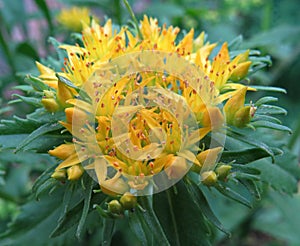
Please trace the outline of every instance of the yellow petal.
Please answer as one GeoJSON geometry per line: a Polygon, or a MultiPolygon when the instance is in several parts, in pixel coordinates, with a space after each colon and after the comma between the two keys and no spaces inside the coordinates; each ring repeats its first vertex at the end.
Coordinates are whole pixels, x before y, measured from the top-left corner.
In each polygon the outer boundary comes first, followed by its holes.
{"type": "Polygon", "coordinates": [[[59,164],[57,168],[55,169],[56,171],[60,169],[72,166],[80,163],[80,161],[77,155],[77,153],[75,153],[69,156],[69,157],[59,164]]]}

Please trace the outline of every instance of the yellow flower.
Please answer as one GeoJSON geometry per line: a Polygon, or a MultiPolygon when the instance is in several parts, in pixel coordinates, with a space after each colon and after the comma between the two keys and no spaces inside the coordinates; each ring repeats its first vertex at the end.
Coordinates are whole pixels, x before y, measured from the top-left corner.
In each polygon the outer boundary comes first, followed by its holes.
{"type": "Polygon", "coordinates": [[[90,17],[91,16],[90,11],[88,8],[80,7],[73,7],[69,9],[64,9],[57,15],[57,19],[58,23],[62,25],[64,27],[72,31],[78,32],[81,31],[82,27],[82,22],[89,23],[90,17]]]}
{"type": "MultiPolygon", "coordinates": [[[[165,25],[159,26],[157,19],[144,17],[140,24],[141,38],[123,26],[118,32],[113,27],[110,19],[102,26],[95,20],[82,19],[82,32],[83,48],[76,45],[61,45],[67,54],[60,76],[69,80],[76,86],[83,89],[91,100],[79,96],[76,91],[57,79],[54,70],[37,63],[40,73],[40,79],[55,90],[51,103],[44,100],[43,105],[51,111],[54,98],[65,112],[66,120],[60,122],[73,136],[73,143],[63,144],[48,152],[62,160],[55,172],[66,170],[70,180],[78,179],[82,174],[83,168],[95,172],[95,176],[103,192],[112,196],[123,194],[131,189],[138,191],[146,190],[153,182],[152,177],[163,172],[169,180],[176,180],[184,176],[191,166],[197,171],[206,185],[213,185],[217,179],[214,169],[222,148],[200,148],[202,139],[208,134],[221,130],[225,126],[224,113],[228,124],[242,126],[246,125],[251,110],[244,106],[244,98],[248,87],[238,83],[230,83],[245,78],[251,63],[248,59],[249,51],[230,59],[227,43],[223,44],[218,54],[210,62],[209,58],[213,50],[218,45],[205,42],[203,32],[195,39],[193,28],[180,40],[178,40],[179,28],[165,25]],[[136,54],[144,54],[147,58],[147,51],[175,56],[171,60],[166,56],[162,59],[149,58],[159,71],[148,69],[130,73],[122,72],[137,67],[142,60],[136,54]],[[188,66],[197,72],[197,78],[189,77],[189,82],[183,75],[190,76],[188,66]],[[221,104],[229,98],[223,109],[221,104]],[[120,61],[115,67],[114,60],[120,61]],[[175,72],[169,74],[167,70],[175,72]]],[[[75,19],[81,19],[79,13],[75,19]]]]}

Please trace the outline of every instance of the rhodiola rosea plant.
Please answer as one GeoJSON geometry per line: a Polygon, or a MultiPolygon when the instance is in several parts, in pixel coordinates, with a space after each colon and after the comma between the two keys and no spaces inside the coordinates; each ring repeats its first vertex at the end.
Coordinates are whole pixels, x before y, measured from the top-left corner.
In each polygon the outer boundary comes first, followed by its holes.
{"type": "Polygon", "coordinates": [[[45,60],[35,62],[39,74],[28,74],[25,79],[26,85],[16,86],[26,95],[19,95],[15,103],[32,104],[36,109],[24,118],[16,116],[9,120],[1,120],[0,142],[2,151],[12,150],[16,153],[32,153],[52,156],[46,169],[33,181],[32,194],[20,209],[20,213],[0,236],[1,245],[35,244],[72,245],[77,242],[93,245],[108,245],[118,239],[118,244],[131,245],[210,245],[216,240],[219,231],[230,237],[230,229],[223,226],[216,212],[216,202],[221,206],[231,206],[230,200],[252,208],[270,188],[291,194],[297,190],[295,174],[296,167],[287,161],[291,156],[277,140],[280,135],[290,133],[289,128],[281,124],[275,115],[286,114],[286,110],[273,104],[278,100],[272,96],[257,97],[258,91],[273,91],[285,93],[284,89],[258,86],[251,83],[251,74],[269,64],[269,57],[261,57],[258,50],[238,50],[240,38],[228,43],[210,43],[204,32],[192,29],[181,33],[179,28],[160,24],[158,19],[146,16],[138,22],[132,13],[133,26],[114,26],[110,18],[101,24],[95,19],[82,19],[82,31],[76,35],[77,41],[73,44],[60,43],[53,38],[49,38],[58,55],[57,59],[52,56],[45,60]]]}

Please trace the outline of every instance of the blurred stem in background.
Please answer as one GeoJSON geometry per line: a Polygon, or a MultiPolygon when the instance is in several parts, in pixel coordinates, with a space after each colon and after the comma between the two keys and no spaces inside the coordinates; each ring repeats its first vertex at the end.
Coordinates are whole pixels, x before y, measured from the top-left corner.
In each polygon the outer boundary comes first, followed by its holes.
{"type": "Polygon", "coordinates": [[[273,5],[273,0],[266,0],[268,1],[264,1],[263,14],[263,15],[261,23],[261,30],[264,31],[269,30],[271,26],[272,15],[273,5]]]}

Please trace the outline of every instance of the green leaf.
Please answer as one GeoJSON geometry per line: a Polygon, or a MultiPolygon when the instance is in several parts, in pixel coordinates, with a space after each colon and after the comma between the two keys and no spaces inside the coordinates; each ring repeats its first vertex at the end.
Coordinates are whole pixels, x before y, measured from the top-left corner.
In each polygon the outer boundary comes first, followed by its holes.
{"type": "Polygon", "coordinates": [[[259,107],[260,106],[263,104],[269,103],[272,102],[277,102],[278,100],[278,98],[274,97],[267,96],[267,97],[260,98],[256,103],[255,101],[255,106],[259,107]]]}
{"type": "Polygon", "coordinates": [[[224,228],[224,227],[212,210],[205,196],[202,191],[197,184],[195,184],[192,180],[188,179],[186,179],[185,185],[188,192],[189,192],[190,196],[194,198],[195,205],[198,206],[201,211],[208,220],[215,226],[229,236],[230,236],[230,232],[224,228]]]}
{"type": "Polygon", "coordinates": [[[24,79],[26,83],[30,84],[35,90],[42,92],[44,90],[50,90],[50,87],[47,85],[40,79],[36,77],[29,75],[24,79]]]}
{"type": "Polygon", "coordinates": [[[255,113],[254,118],[253,116],[252,122],[255,121],[264,120],[262,121],[267,121],[279,124],[282,124],[282,122],[278,119],[269,115],[263,115],[255,113]]]}
{"type": "Polygon", "coordinates": [[[250,201],[246,198],[229,187],[226,187],[220,184],[218,184],[213,187],[215,188],[222,194],[227,197],[244,205],[250,208],[252,208],[252,205],[250,201]]]}
{"type": "Polygon", "coordinates": [[[300,195],[298,194],[292,197],[285,194],[281,194],[273,192],[270,192],[268,197],[265,202],[264,205],[256,215],[253,221],[253,227],[254,229],[265,233],[285,242],[287,246],[288,245],[295,245],[295,246],[300,244],[300,236],[299,232],[300,224],[300,216],[299,212],[300,208],[300,195]]]}
{"type": "Polygon", "coordinates": [[[235,139],[253,146],[257,147],[263,151],[265,151],[272,159],[274,162],[274,153],[271,148],[262,142],[259,142],[251,138],[231,129],[232,130],[227,132],[228,136],[230,136],[235,139]]]}
{"type": "Polygon", "coordinates": [[[73,245],[77,243],[73,236],[71,231],[54,239],[50,239],[49,235],[51,231],[55,226],[60,212],[61,204],[61,198],[64,192],[64,187],[60,187],[62,188],[54,191],[50,196],[45,194],[39,201],[33,200],[29,200],[26,204],[21,207],[20,212],[16,219],[11,223],[6,231],[0,235],[0,245],[59,245],[57,246],[73,245]]]}
{"type": "MultiPolygon", "coordinates": [[[[36,151],[38,153],[46,153],[51,149],[65,142],[65,141],[69,141],[69,143],[72,139],[71,136],[58,135],[52,134],[54,135],[43,135],[37,138],[26,146],[24,148],[25,151],[32,150],[36,151]]],[[[27,139],[29,135],[27,134],[13,134],[9,135],[0,135],[0,148],[1,150],[8,149],[15,149],[19,144],[27,139]]]]}
{"type": "Polygon", "coordinates": [[[184,181],[179,181],[176,185],[176,193],[172,187],[166,191],[154,195],[154,211],[155,211],[171,245],[211,245],[209,238],[209,232],[208,224],[200,208],[194,203],[198,203],[197,198],[191,196],[183,182],[184,181]]]}
{"type": "Polygon", "coordinates": [[[17,147],[15,151],[16,152],[20,151],[22,149],[26,146],[31,142],[37,138],[45,134],[53,131],[58,130],[64,128],[58,123],[49,123],[44,125],[43,125],[38,128],[26,137],[17,147]]]}
{"type": "MultiPolygon", "coordinates": [[[[223,151],[221,157],[220,161],[227,163],[234,161],[237,163],[242,164],[246,164],[262,158],[269,157],[271,155],[264,150],[260,148],[252,148],[250,149],[243,150],[237,151],[223,151]]],[[[280,149],[276,148],[271,148],[272,151],[274,155],[279,155],[283,153],[280,149]]]]}
{"type": "Polygon", "coordinates": [[[80,90],[80,88],[79,88],[72,83],[71,81],[66,78],[62,76],[57,73],[56,72],[56,77],[57,77],[59,81],[71,88],[73,88],[77,90],[80,90]]]}
{"type": "Polygon", "coordinates": [[[297,181],[295,177],[291,174],[283,169],[279,166],[275,164],[273,164],[266,160],[260,160],[249,164],[249,167],[252,167],[258,169],[261,173],[260,175],[261,181],[265,182],[271,186],[276,190],[285,192],[289,194],[291,194],[297,191],[297,181]]]}
{"type": "MultiPolygon", "coordinates": [[[[87,183],[88,181],[87,187],[85,191],[84,202],[84,204],[81,217],[78,224],[76,232],[76,236],[79,240],[81,238],[83,229],[89,210],[92,193],[94,182],[92,178],[88,176],[87,179],[88,179],[87,183]]],[[[88,175],[83,175],[86,176],[88,175]]]]}
{"type": "Polygon", "coordinates": [[[143,215],[139,212],[131,212],[130,214],[129,212],[128,223],[130,229],[136,236],[142,245],[147,245],[149,234],[146,233],[147,229],[147,227],[143,222],[143,217],[140,217],[140,215],[143,215]]]}
{"type": "MultiPolygon", "coordinates": [[[[85,192],[83,196],[83,190],[81,189],[76,189],[72,198],[72,206],[70,206],[70,210],[64,215],[63,219],[59,220],[55,228],[51,233],[50,236],[51,238],[58,237],[77,225],[77,228],[79,222],[82,217],[82,212],[84,208],[84,195],[86,195],[86,193],[85,192]]],[[[91,204],[98,203],[102,203],[107,196],[103,195],[103,193],[99,193],[95,195],[94,194],[90,203],[91,204]]],[[[93,210],[90,205],[89,208],[89,215],[92,214],[93,210]]],[[[93,218],[94,222],[96,222],[100,219],[94,216],[93,218]]],[[[60,217],[61,219],[61,214],[60,217]]]]}
{"type": "Polygon", "coordinates": [[[259,114],[279,114],[286,115],[287,113],[288,112],[284,109],[280,107],[272,105],[268,105],[264,104],[265,105],[262,105],[258,108],[256,112],[259,114]]]}
{"type": "Polygon", "coordinates": [[[57,226],[55,228],[49,235],[50,238],[54,238],[59,236],[63,234],[67,231],[69,230],[77,224],[81,216],[81,212],[83,208],[83,202],[79,203],[74,207],[65,215],[63,220],[59,221],[58,222],[57,226]]]}
{"type": "Polygon", "coordinates": [[[251,85],[251,87],[257,89],[259,91],[264,91],[277,92],[286,94],[287,93],[285,89],[279,87],[267,86],[263,86],[251,85]]]}
{"type": "Polygon", "coordinates": [[[288,133],[292,134],[292,130],[289,128],[283,125],[277,124],[272,122],[260,120],[258,121],[253,122],[250,124],[256,128],[262,127],[271,129],[275,130],[284,131],[290,132],[288,133]]]}
{"type": "Polygon", "coordinates": [[[40,196],[46,193],[46,192],[50,192],[53,188],[57,186],[58,184],[57,180],[51,178],[47,180],[39,186],[37,188],[35,192],[35,196],[38,201],[40,197],[40,196]]]}
{"type": "Polygon", "coordinates": [[[26,42],[23,42],[19,44],[18,45],[16,48],[16,52],[20,53],[29,57],[33,59],[34,60],[38,60],[39,58],[39,56],[37,52],[30,43],[26,42]]]}
{"type": "Polygon", "coordinates": [[[147,211],[143,212],[140,209],[136,210],[136,213],[142,213],[141,217],[139,218],[143,217],[142,219],[145,224],[147,228],[148,233],[152,232],[153,237],[155,241],[153,241],[161,244],[159,245],[170,245],[170,244],[167,238],[158,218],[152,206],[152,201],[151,197],[147,196],[143,197],[140,197],[139,200],[140,205],[147,211]]]}
{"type": "Polygon", "coordinates": [[[103,240],[101,245],[106,246],[112,245],[111,244],[111,240],[113,235],[115,223],[115,221],[116,220],[112,219],[105,218],[103,222],[104,224],[103,228],[102,235],[103,240]]]}
{"type": "Polygon", "coordinates": [[[234,50],[238,49],[242,43],[243,41],[243,37],[244,36],[240,35],[238,36],[229,42],[228,47],[229,49],[234,50]]]}
{"type": "Polygon", "coordinates": [[[19,85],[12,87],[17,90],[21,90],[25,92],[32,92],[35,90],[31,87],[33,86],[27,85],[19,85]]]}
{"type": "Polygon", "coordinates": [[[36,111],[28,115],[27,114],[27,119],[38,123],[41,124],[52,123],[56,123],[59,121],[64,121],[65,119],[65,115],[64,111],[60,111],[53,113],[48,112],[48,111],[43,108],[38,108],[36,111]]]}
{"type": "Polygon", "coordinates": [[[65,192],[62,202],[63,209],[62,210],[60,217],[58,221],[59,223],[63,221],[65,216],[67,213],[69,209],[72,197],[73,196],[76,185],[77,184],[73,182],[69,182],[67,186],[67,192],[65,192]]]}
{"type": "Polygon", "coordinates": [[[299,180],[300,178],[300,168],[298,158],[298,156],[292,153],[291,150],[290,150],[285,147],[284,149],[283,147],[283,155],[279,156],[276,156],[275,161],[275,163],[281,167],[283,169],[291,174],[296,178],[299,180]]]}
{"type": "Polygon", "coordinates": [[[39,98],[33,97],[29,97],[23,96],[16,94],[14,94],[12,95],[16,97],[20,99],[18,100],[14,100],[9,102],[9,104],[21,102],[24,102],[30,105],[32,105],[36,107],[40,107],[42,106],[41,99],[39,98]]]}
{"type": "Polygon", "coordinates": [[[237,172],[248,173],[254,175],[259,175],[260,173],[261,172],[257,169],[252,167],[249,167],[249,165],[233,164],[231,165],[232,167],[231,171],[233,172],[237,172]]]}
{"type": "Polygon", "coordinates": [[[67,54],[65,50],[58,48],[63,44],[61,43],[54,38],[52,37],[51,36],[48,40],[54,47],[58,56],[59,60],[61,64],[60,67],[62,67],[64,62],[64,60],[67,56],[67,54]]]}
{"type": "Polygon", "coordinates": [[[37,195],[36,193],[40,186],[44,184],[47,180],[49,180],[56,166],[54,165],[51,166],[42,173],[35,181],[32,187],[32,191],[35,195],[37,199],[37,195]]]}
{"type": "Polygon", "coordinates": [[[260,192],[261,193],[256,183],[257,182],[252,180],[246,179],[247,180],[243,179],[239,179],[239,182],[246,187],[247,190],[258,200],[262,199],[261,198],[260,192]]]}

